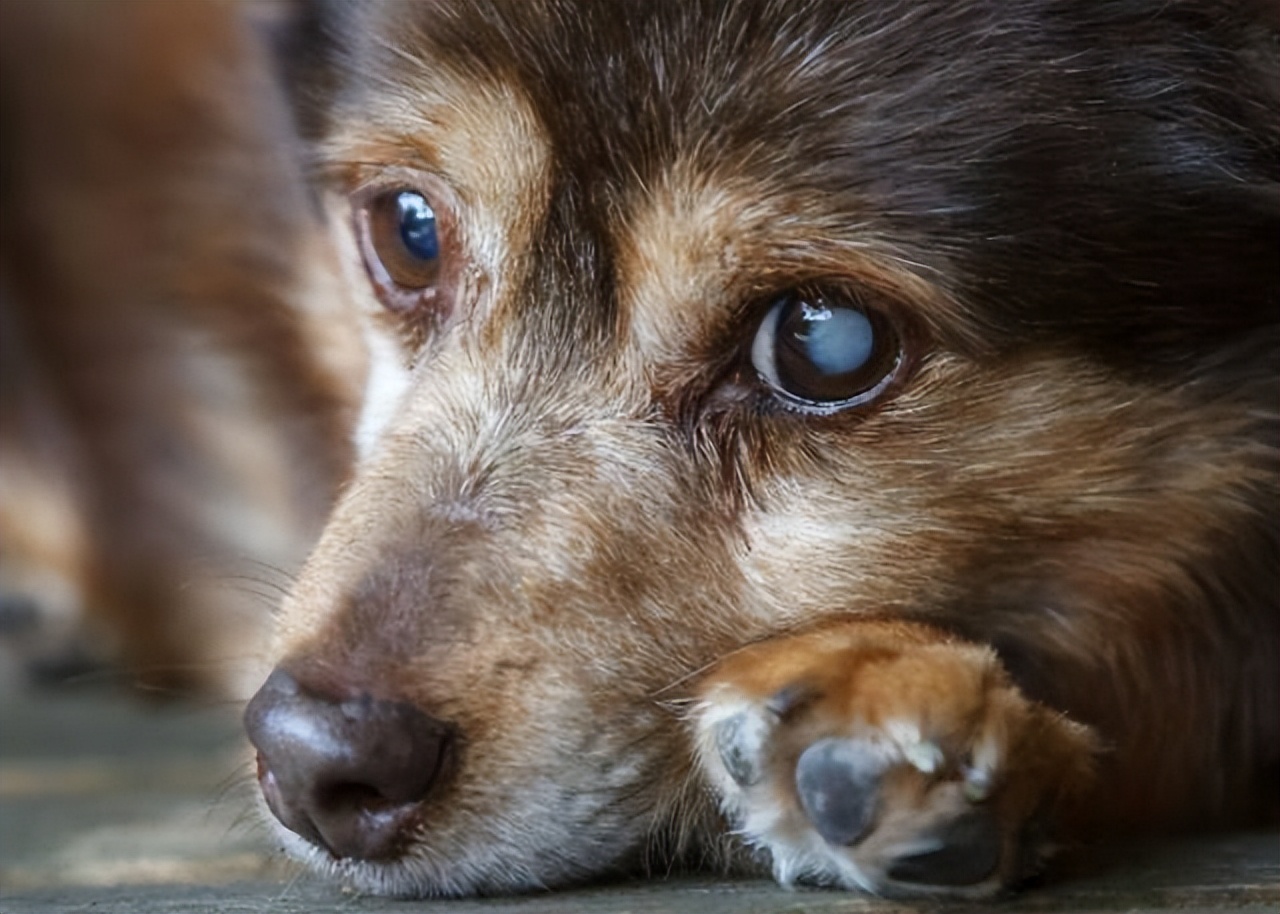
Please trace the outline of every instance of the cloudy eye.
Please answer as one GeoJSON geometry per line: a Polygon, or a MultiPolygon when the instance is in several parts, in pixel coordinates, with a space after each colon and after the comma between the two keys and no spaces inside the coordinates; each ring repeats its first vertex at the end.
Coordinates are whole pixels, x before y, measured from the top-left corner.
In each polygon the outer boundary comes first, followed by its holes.
{"type": "Polygon", "coordinates": [[[441,241],[436,211],[424,194],[412,189],[398,189],[371,197],[361,206],[357,220],[366,265],[383,304],[394,310],[407,310],[418,306],[433,294],[440,277],[441,241]]]}
{"type": "Polygon", "coordinates": [[[787,405],[809,412],[828,413],[869,402],[884,390],[894,378],[902,361],[901,343],[890,321],[878,311],[864,307],[846,297],[798,291],[786,295],[773,304],[760,326],[752,343],[751,360],[759,375],[787,405]]]}

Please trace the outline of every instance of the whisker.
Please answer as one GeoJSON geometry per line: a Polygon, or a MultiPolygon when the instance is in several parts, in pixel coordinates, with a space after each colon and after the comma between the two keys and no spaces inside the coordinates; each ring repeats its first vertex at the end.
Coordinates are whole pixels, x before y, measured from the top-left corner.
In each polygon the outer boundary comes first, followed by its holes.
{"type": "Polygon", "coordinates": [[[271,900],[271,905],[279,904],[294,890],[302,877],[305,871],[299,868],[289,879],[278,894],[271,900]]]}

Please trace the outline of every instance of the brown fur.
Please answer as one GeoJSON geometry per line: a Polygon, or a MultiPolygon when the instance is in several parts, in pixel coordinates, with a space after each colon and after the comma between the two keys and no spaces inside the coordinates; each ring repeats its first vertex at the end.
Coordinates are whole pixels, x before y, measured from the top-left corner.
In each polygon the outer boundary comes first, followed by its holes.
{"type": "Polygon", "coordinates": [[[321,198],[371,360],[353,475],[280,613],[271,655],[308,692],[328,700],[406,702],[454,728],[448,774],[413,811],[389,858],[343,859],[281,828],[288,850],[366,890],[425,895],[519,890],[664,863],[715,861],[872,891],[989,895],[1037,869],[1046,837],[1275,821],[1280,740],[1278,362],[1280,75],[1275,22],[1258,3],[1030,0],[931,3],[474,1],[307,6],[286,48],[321,198]],[[898,376],[872,403],[808,415],[774,396],[751,363],[752,338],[777,297],[799,288],[858,297],[898,328],[905,354],[898,376]],[[409,187],[429,197],[441,225],[440,283],[419,309],[390,302],[359,220],[378,192],[409,187]],[[886,762],[870,837],[838,847],[815,834],[794,775],[805,748],[827,739],[856,743],[886,762]],[[976,810],[997,824],[1000,857],[993,871],[957,887],[903,882],[893,866],[976,810]],[[762,733],[740,783],[724,742],[732,727],[762,733]]]}
{"type": "MultiPolygon", "coordinates": [[[[1154,86],[1163,68],[1190,81],[1169,109],[1198,143],[1197,113],[1229,85],[1240,113],[1276,87],[1276,55],[1244,4],[1206,7],[1234,25],[1207,28],[1190,8],[1143,27],[1138,3],[1052,25],[1052,4],[865,9],[837,4],[640,4],[627,10],[559,3],[392,6],[336,20],[327,101],[313,111],[340,232],[349,194],[406,183],[430,194],[444,224],[449,294],[426,314],[398,315],[412,373],[283,612],[275,654],[320,693],[408,699],[462,733],[457,770],[426,802],[402,861],[324,863],[363,885],[395,892],[451,892],[552,883],[630,863],[664,834],[703,847],[717,820],[700,796],[688,735],[660,703],[698,698],[691,721],[712,720],[718,700],[765,701],[782,667],[829,684],[773,741],[784,798],[797,747],[899,703],[946,723],[948,688],[1000,719],[1008,765],[996,804],[1009,848],[995,883],[1015,881],[1028,863],[1013,850],[1030,819],[1050,811],[1079,829],[1158,828],[1249,821],[1272,804],[1277,746],[1276,529],[1263,507],[1276,498],[1274,260],[1256,233],[1275,229],[1275,126],[1242,112],[1217,142],[1249,134],[1259,196],[1230,217],[1197,172],[1216,152],[1150,169],[1135,122],[1072,107],[1108,91],[1129,99],[1109,42],[1129,27],[1154,86]],[[906,380],[872,407],[808,418],[773,406],[743,356],[771,295],[813,281],[855,288],[897,317],[912,365],[906,380]],[[850,658],[871,643],[937,642],[870,692],[842,660],[787,634],[838,621],[850,658]],[[1110,140],[1131,173],[1123,187],[1103,181],[1091,148],[1055,131],[1075,118],[1110,140]],[[1224,43],[1193,77],[1180,70],[1212,40],[1224,43]],[[1058,803],[1083,785],[1096,760],[1098,775],[1087,800],[1058,803]],[[1072,51],[1095,69],[1056,70],[1072,51]],[[882,629],[886,614],[930,628],[882,629]]],[[[855,854],[894,845],[890,827],[855,854]]]]}

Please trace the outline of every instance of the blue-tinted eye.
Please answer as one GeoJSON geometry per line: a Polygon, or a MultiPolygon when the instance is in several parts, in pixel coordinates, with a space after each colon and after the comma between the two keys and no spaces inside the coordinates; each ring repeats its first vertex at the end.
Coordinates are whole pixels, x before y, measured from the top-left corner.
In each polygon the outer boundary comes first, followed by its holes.
{"type": "Polygon", "coordinates": [[[425,261],[435,260],[439,255],[439,243],[434,210],[422,195],[411,191],[403,191],[396,196],[396,204],[400,237],[407,252],[418,259],[425,261]]]}
{"type": "Polygon", "coordinates": [[[750,352],[753,364],[760,376],[787,404],[813,412],[829,412],[870,401],[887,387],[901,362],[901,345],[892,323],[876,310],[866,308],[846,297],[797,292],[776,301],[759,327],[750,352]]]}
{"type": "Polygon", "coordinates": [[[376,288],[385,304],[394,311],[421,308],[427,296],[437,290],[441,282],[443,254],[442,234],[436,210],[424,194],[416,190],[403,188],[367,197],[359,224],[362,234],[363,252],[376,288]]]}
{"type": "Polygon", "coordinates": [[[856,370],[866,364],[873,354],[875,338],[871,322],[863,312],[849,308],[814,307],[801,302],[799,320],[791,331],[797,346],[822,374],[830,376],[843,375],[856,370]]]}

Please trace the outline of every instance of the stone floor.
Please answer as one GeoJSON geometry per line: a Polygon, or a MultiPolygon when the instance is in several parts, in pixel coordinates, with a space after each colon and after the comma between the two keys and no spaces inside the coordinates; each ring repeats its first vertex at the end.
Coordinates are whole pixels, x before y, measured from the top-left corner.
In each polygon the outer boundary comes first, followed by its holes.
{"type": "MultiPolygon", "coordinates": [[[[837,892],[782,890],[767,882],[692,879],[654,880],[522,898],[453,902],[407,902],[354,896],[303,875],[270,858],[264,833],[246,813],[249,786],[235,707],[140,706],[136,699],[93,688],[44,692],[7,691],[0,695],[0,912],[7,914],[137,914],[191,912],[278,914],[333,914],[337,912],[405,912],[428,908],[440,914],[646,914],[650,912],[834,914],[838,912],[965,911],[965,905],[925,905],[912,908],[837,892]]],[[[997,906],[1007,911],[1280,911],[1280,832],[1270,831],[1135,847],[1094,849],[1050,885],[1029,891],[997,906]]]]}

